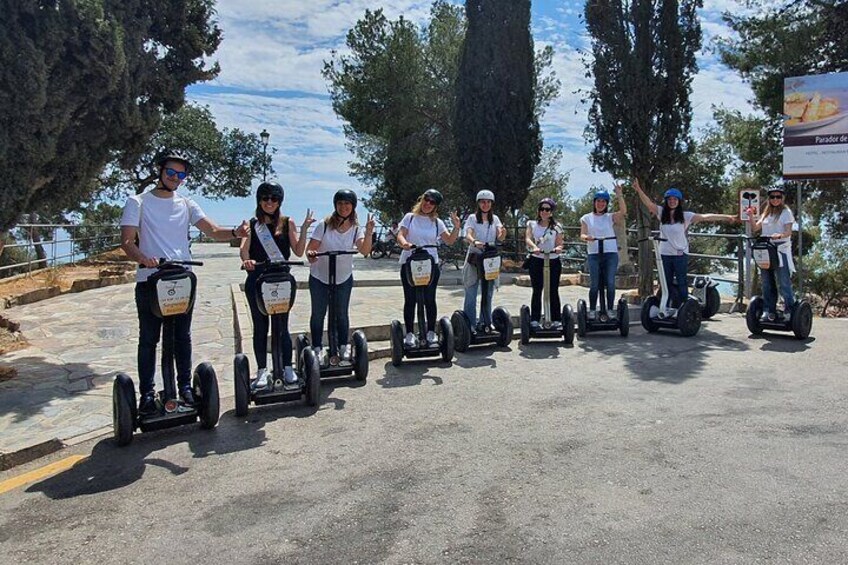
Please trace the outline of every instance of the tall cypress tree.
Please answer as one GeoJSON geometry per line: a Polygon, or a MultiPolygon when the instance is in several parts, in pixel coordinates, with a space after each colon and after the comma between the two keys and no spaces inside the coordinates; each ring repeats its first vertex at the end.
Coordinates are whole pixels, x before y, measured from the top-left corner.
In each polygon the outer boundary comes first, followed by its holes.
{"type": "Polygon", "coordinates": [[[533,40],[530,29],[530,0],[466,0],[467,29],[456,87],[454,129],[461,184],[464,193],[473,198],[477,191],[484,188],[494,191],[498,209],[512,211],[521,208],[528,193],[535,169],[540,159],[542,143],[534,101],[535,76],[533,40]]]}
{"type": "MultiPolygon", "coordinates": [[[[618,177],[637,177],[648,195],[653,193],[655,182],[665,170],[678,163],[687,151],[692,114],[690,100],[691,82],[697,70],[696,54],[701,44],[701,30],[696,11],[702,4],[702,0],[588,0],[585,9],[586,24],[592,40],[592,60],[586,64],[594,79],[587,137],[596,144],[591,153],[592,166],[618,177]]],[[[639,247],[639,290],[642,297],[652,294],[652,255],[649,242],[643,241],[639,247]]],[[[639,202],[637,217],[640,241],[649,234],[651,218],[647,210],[639,202]]]]}

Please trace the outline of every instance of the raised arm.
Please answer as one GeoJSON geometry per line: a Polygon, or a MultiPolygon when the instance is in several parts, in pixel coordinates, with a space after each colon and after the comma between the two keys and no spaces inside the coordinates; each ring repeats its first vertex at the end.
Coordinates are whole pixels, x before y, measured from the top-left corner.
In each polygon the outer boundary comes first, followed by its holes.
{"type": "Polygon", "coordinates": [[[642,189],[638,178],[634,178],[633,182],[633,186],[637,193],[640,199],[646,208],[655,216],[659,217],[658,210],[658,206],[646,195],[642,189]]]}
{"type": "Polygon", "coordinates": [[[367,257],[371,253],[373,242],[373,233],[375,225],[374,215],[369,213],[367,219],[364,237],[355,244],[358,250],[362,255],[367,257]]]}
{"type": "Polygon", "coordinates": [[[613,213],[613,223],[621,224],[625,221],[627,213],[627,208],[626,201],[623,195],[623,186],[616,184],[615,187],[614,192],[616,196],[617,206],[617,211],[613,213]]]}
{"type": "Polygon", "coordinates": [[[450,215],[451,220],[453,225],[453,229],[451,233],[443,232],[441,235],[441,239],[448,245],[453,245],[458,237],[460,232],[461,223],[459,218],[456,212],[452,211],[450,215]]]}
{"type": "Polygon", "coordinates": [[[741,221],[737,216],[726,214],[695,214],[692,218],[691,223],[706,222],[736,223],[741,221]]]}
{"type": "Polygon", "coordinates": [[[230,228],[220,227],[209,219],[207,216],[198,221],[195,225],[199,230],[207,236],[217,241],[228,241],[233,238],[245,238],[249,233],[249,224],[245,219],[238,228],[230,228]]]}

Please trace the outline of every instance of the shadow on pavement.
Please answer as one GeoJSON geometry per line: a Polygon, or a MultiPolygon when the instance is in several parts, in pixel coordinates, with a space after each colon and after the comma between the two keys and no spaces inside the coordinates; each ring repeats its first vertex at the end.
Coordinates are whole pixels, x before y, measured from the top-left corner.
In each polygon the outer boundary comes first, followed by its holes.
{"type": "Polygon", "coordinates": [[[431,380],[434,385],[443,385],[443,378],[436,376],[432,376],[425,374],[432,368],[448,368],[452,366],[452,363],[447,363],[438,358],[422,359],[404,360],[403,364],[399,367],[394,367],[391,362],[387,362],[384,366],[384,376],[374,381],[384,388],[395,388],[421,385],[424,380],[431,380]]]}
{"type": "Polygon", "coordinates": [[[561,357],[561,349],[573,349],[574,346],[568,346],[561,340],[552,340],[531,341],[528,345],[520,345],[520,340],[518,346],[519,354],[522,358],[529,359],[557,359],[561,357]]]}
{"type": "Polygon", "coordinates": [[[812,336],[802,340],[797,339],[792,333],[764,333],[759,335],[752,334],[748,336],[754,344],[761,344],[760,350],[765,351],[788,353],[794,353],[806,351],[815,340],[812,336]]]}

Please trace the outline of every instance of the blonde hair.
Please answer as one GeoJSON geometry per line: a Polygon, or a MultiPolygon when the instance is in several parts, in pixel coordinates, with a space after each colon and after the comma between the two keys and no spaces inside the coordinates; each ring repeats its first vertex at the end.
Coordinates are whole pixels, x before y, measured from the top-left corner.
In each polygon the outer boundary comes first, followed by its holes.
{"type": "Polygon", "coordinates": [[[415,215],[421,215],[430,217],[432,219],[438,219],[438,204],[435,204],[433,210],[429,214],[425,214],[421,212],[421,208],[423,203],[424,196],[422,194],[417,200],[412,209],[412,213],[415,215]]]}
{"type": "Polygon", "coordinates": [[[766,201],[763,206],[760,217],[763,218],[770,216],[780,216],[786,208],[786,203],[785,205],[786,196],[783,192],[783,198],[780,205],[772,205],[767,193],[766,201]]]}

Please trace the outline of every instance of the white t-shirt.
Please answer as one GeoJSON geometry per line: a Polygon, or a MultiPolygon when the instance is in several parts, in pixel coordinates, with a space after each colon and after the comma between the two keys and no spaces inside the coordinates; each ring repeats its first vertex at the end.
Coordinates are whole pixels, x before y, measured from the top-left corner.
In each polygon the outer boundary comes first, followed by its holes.
{"type": "Polygon", "coordinates": [[[533,254],[533,256],[540,258],[544,257],[541,251],[553,251],[556,246],[557,235],[562,233],[562,228],[557,224],[554,229],[540,226],[537,221],[529,221],[527,225],[530,227],[533,239],[540,251],[533,254]]]}
{"type": "MultiPolygon", "coordinates": [[[[581,222],[587,226],[587,234],[593,237],[598,238],[616,237],[613,225],[613,217],[611,213],[606,213],[598,215],[593,213],[588,213],[581,217],[581,222]]],[[[608,253],[617,252],[617,241],[611,240],[604,241],[604,253],[608,253]]],[[[587,252],[590,254],[598,254],[599,241],[587,241],[587,252]]]]}
{"type": "MultiPolygon", "coordinates": [[[[331,229],[327,230],[325,222],[320,222],[312,232],[310,239],[320,242],[317,252],[334,251],[344,251],[355,250],[355,243],[364,239],[364,233],[360,226],[351,227],[344,233],[331,229]]],[[[346,281],[352,276],[353,268],[353,255],[338,255],[336,259],[336,283],[340,284],[346,281]]],[[[310,264],[310,274],[325,284],[329,284],[329,264],[330,258],[326,256],[317,257],[317,262],[310,264]]]]}
{"type": "MultiPolygon", "coordinates": [[[[124,207],[120,225],[138,228],[140,252],[150,258],[165,258],[169,260],[191,260],[189,244],[189,228],[207,216],[193,200],[174,193],[172,198],[159,198],[150,191],[129,198],[124,207]]],[[[156,269],[138,267],[136,282],[144,282],[156,269]]]]}
{"type": "MultiPolygon", "coordinates": [[[[407,241],[415,245],[421,246],[426,245],[437,245],[441,240],[441,235],[448,231],[444,222],[440,219],[433,219],[428,216],[419,214],[407,213],[400,223],[400,227],[408,230],[405,237],[407,241]]],[[[402,265],[407,259],[411,255],[412,251],[408,250],[404,250],[401,254],[399,261],[402,265]]],[[[438,262],[438,253],[436,248],[428,248],[427,250],[433,257],[436,262],[438,262]]]]}
{"type": "MultiPolygon", "coordinates": [[[[769,236],[784,232],[785,225],[794,223],[795,219],[791,209],[786,206],[779,216],[770,215],[763,218],[761,223],[762,235],[769,236]]],[[[789,244],[791,237],[775,240],[775,244],[789,244]]],[[[780,250],[785,252],[785,249],[780,250]]]]}
{"type": "MultiPolygon", "coordinates": [[[[688,211],[683,211],[684,223],[664,224],[660,221],[660,235],[668,241],[661,241],[659,247],[661,255],[677,256],[689,253],[689,245],[687,232],[695,213],[688,211]]],[[[658,218],[662,218],[663,206],[657,206],[657,212],[658,218]]]]}
{"type": "MultiPolygon", "coordinates": [[[[498,216],[493,214],[493,220],[491,224],[486,220],[481,223],[477,222],[476,214],[471,214],[466,219],[464,226],[465,233],[471,228],[474,232],[474,239],[484,243],[494,243],[497,239],[498,231],[502,225],[498,216]]],[[[468,253],[482,254],[482,250],[473,245],[469,244],[468,253]]]]}

